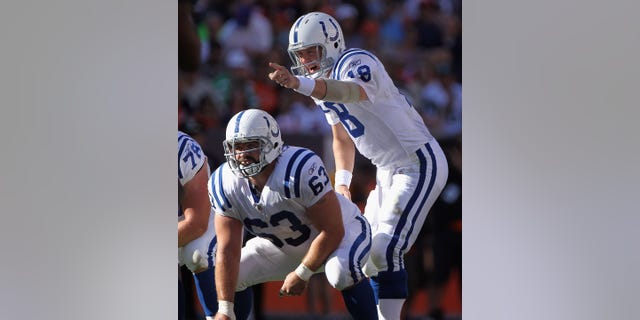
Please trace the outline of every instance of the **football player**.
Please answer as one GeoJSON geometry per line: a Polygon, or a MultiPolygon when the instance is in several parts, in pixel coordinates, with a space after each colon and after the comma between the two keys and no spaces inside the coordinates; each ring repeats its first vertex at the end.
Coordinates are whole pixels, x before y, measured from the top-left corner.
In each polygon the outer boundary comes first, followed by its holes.
{"type": "MultiPolygon", "coordinates": [[[[178,240],[178,258],[180,266],[185,265],[193,274],[199,300],[207,320],[213,319],[218,309],[215,282],[215,255],[216,239],[214,223],[214,218],[209,200],[207,185],[210,172],[206,156],[198,143],[190,136],[178,130],[178,159],[179,165],[178,169],[179,205],[178,240]]],[[[248,289],[239,294],[239,299],[253,300],[253,290],[248,289]]],[[[236,313],[249,316],[250,309],[238,309],[236,313]]],[[[179,313],[179,318],[184,316],[182,309],[179,313]]]]}
{"type": "Polygon", "coordinates": [[[325,272],[328,282],[341,292],[348,310],[354,319],[378,319],[373,292],[361,269],[368,257],[371,243],[370,227],[355,204],[334,191],[322,160],[312,150],[283,144],[279,127],[274,118],[262,109],[247,109],[233,116],[227,126],[224,146],[226,161],[211,176],[208,183],[211,202],[215,212],[215,225],[217,237],[216,280],[219,309],[215,319],[236,319],[232,309],[242,302],[244,308],[250,308],[249,302],[234,300],[234,293],[256,284],[271,281],[284,280],[279,295],[301,295],[310,277],[317,272],[325,272]],[[241,248],[243,227],[255,236],[241,248]]]}
{"type": "Polygon", "coordinates": [[[312,98],[325,113],[326,119],[332,127],[335,168],[335,190],[350,199],[349,188],[352,176],[356,149],[377,167],[376,187],[370,193],[363,213],[372,226],[373,242],[370,258],[365,267],[366,274],[370,276],[377,300],[380,319],[399,319],[402,307],[407,297],[407,274],[403,259],[415,241],[430,209],[444,187],[448,174],[446,158],[438,143],[430,133],[419,114],[404,96],[400,93],[379,59],[372,53],[362,49],[353,48],[346,50],[343,33],[337,21],[329,15],[321,12],[311,12],[298,18],[290,29],[288,51],[293,64],[291,72],[281,65],[268,63],[275,70],[268,75],[270,79],[285,87],[312,98]]]}
{"type": "Polygon", "coordinates": [[[210,171],[206,156],[198,143],[190,136],[178,130],[178,200],[179,205],[178,238],[178,260],[180,266],[185,265],[193,274],[197,293],[204,312],[208,319],[212,319],[217,309],[217,302],[214,279],[214,268],[215,242],[214,221],[208,197],[207,186],[210,171]]]}

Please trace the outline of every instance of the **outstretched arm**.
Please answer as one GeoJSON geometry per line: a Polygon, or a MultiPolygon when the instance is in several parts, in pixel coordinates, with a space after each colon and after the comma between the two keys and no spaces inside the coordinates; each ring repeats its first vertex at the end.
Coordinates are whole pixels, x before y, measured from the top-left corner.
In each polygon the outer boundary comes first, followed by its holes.
{"type": "Polygon", "coordinates": [[[307,213],[312,223],[319,231],[318,236],[313,240],[309,249],[296,270],[288,274],[281,289],[281,293],[288,295],[301,295],[311,274],[325,263],[330,254],[336,250],[341,242],[345,233],[340,206],[335,192],[331,191],[326,194],[312,206],[307,209],[307,213]]]}
{"type": "Polygon", "coordinates": [[[355,102],[368,99],[367,95],[363,88],[354,82],[320,78],[316,79],[307,78],[300,76],[293,76],[286,67],[270,62],[269,66],[275,70],[267,76],[272,80],[284,87],[292,89],[299,93],[316,98],[321,100],[342,103],[346,103],[355,102]]]}

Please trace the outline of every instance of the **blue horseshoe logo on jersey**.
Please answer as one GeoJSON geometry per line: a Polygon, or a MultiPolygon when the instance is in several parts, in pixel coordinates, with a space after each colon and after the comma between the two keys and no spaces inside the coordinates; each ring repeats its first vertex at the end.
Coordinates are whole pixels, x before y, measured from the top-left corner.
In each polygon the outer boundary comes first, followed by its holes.
{"type": "Polygon", "coordinates": [[[319,23],[321,24],[324,36],[329,38],[330,41],[334,41],[338,39],[338,28],[331,18],[329,21],[334,27],[335,33],[335,35],[331,36],[330,37],[326,29],[326,27],[324,21],[320,21],[319,23]]]}
{"type": "Polygon", "coordinates": [[[278,136],[280,132],[279,128],[276,127],[277,131],[275,132],[270,128],[270,124],[267,118],[268,117],[263,117],[265,120],[267,124],[268,129],[269,127],[270,133],[271,133],[273,137],[278,137],[278,136]]]}

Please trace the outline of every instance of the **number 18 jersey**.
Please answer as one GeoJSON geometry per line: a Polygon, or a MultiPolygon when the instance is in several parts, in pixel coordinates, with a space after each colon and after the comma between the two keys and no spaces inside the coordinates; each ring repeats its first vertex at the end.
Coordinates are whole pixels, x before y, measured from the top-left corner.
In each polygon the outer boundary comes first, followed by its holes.
{"type": "Polygon", "coordinates": [[[410,158],[416,150],[433,139],[419,114],[408,101],[405,96],[400,93],[380,61],[370,52],[360,49],[348,49],[340,56],[333,69],[330,78],[337,80],[355,82],[364,89],[369,99],[353,103],[337,103],[315,99],[315,103],[322,108],[329,124],[334,125],[341,122],[351,137],[360,153],[379,167],[393,167],[413,162],[410,158]]]}

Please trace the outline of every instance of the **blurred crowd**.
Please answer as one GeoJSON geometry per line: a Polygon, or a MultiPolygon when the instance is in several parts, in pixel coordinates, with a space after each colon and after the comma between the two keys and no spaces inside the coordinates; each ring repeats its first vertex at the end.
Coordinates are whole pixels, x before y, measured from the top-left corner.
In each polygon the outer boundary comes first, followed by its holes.
{"type": "MultiPolygon", "coordinates": [[[[360,48],[371,51],[378,56],[397,85],[422,116],[425,123],[447,153],[450,171],[449,182],[427,219],[419,239],[406,260],[413,291],[425,289],[429,292],[429,316],[434,319],[443,319],[442,300],[444,287],[452,275],[461,275],[461,205],[462,55],[461,0],[364,0],[360,1],[278,0],[242,0],[238,1],[198,0],[195,5],[195,21],[201,43],[201,65],[197,72],[179,72],[178,93],[178,128],[196,138],[210,158],[210,166],[215,169],[223,160],[221,143],[227,122],[236,113],[247,108],[261,108],[276,117],[284,134],[299,140],[294,143],[285,139],[285,143],[306,146],[300,137],[312,136],[321,140],[331,136],[331,130],[320,108],[309,98],[279,86],[266,76],[270,71],[268,61],[287,66],[291,65],[287,51],[289,30],[296,18],[307,12],[322,11],[336,17],[342,27],[347,48],[360,48]]],[[[360,157],[356,164],[351,192],[354,202],[363,205],[369,190],[375,182],[375,169],[360,157]]],[[[310,147],[320,154],[331,151],[321,143],[310,147]]],[[[408,299],[407,306],[424,302],[408,299]]],[[[260,317],[260,310],[256,310],[256,318],[260,317]]]]}

